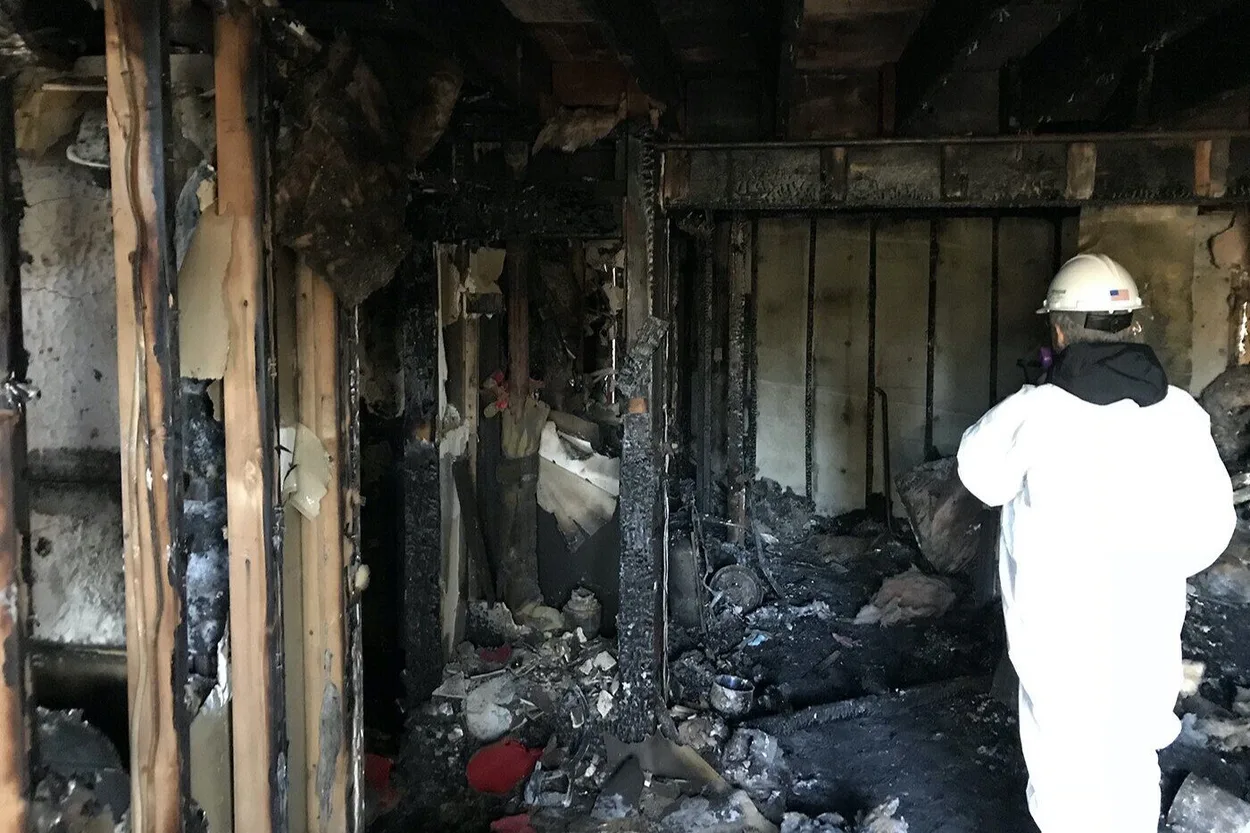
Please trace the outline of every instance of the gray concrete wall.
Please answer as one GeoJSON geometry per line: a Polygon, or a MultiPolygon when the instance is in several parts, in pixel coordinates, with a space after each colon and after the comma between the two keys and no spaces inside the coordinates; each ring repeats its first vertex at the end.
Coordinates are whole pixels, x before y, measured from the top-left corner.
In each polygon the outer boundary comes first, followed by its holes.
{"type": "Polygon", "coordinates": [[[109,193],[92,170],[71,164],[53,150],[40,161],[23,160],[20,167],[27,206],[21,228],[21,244],[27,259],[21,272],[24,339],[30,355],[30,378],[43,394],[28,410],[32,519],[32,610],[34,639],[66,644],[121,647],[124,643],[124,592],[122,571],[114,277],[109,193]]]}
{"type": "Polygon", "coordinates": [[[923,462],[928,414],[934,448],[941,454],[953,454],[963,431],[995,402],[1019,388],[1023,378],[1015,362],[1043,342],[1046,330],[1034,313],[1053,272],[1056,240],[1067,250],[1072,228],[1056,219],[1005,217],[998,221],[998,261],[995,279],[994,219],[987,217],[928,219],[878,219],[876,232],[875,281],[869,279],[873,257],[871,223],[864,217],[819,218],[815,225],[815,257],[809,257],[813,222],[804,216],[760,220],[756,345],[758,361],[758,429],[756,439],[758,473],[802,494],[806,491],[806,360],[810,336],[814,390],[812,498],[821,514],[833,515],[864,505],[870,453],[877,492],[885,481],[881,412],[872,413],[868,399],[870,383],[885,389],[889,400],[892,475],[923,462]],[[931,231],[936,231],[937,257],[931,283],[931,231]],[[931,403],[928,380],[931,338],[933,369],[931,403]],[[809,276],[812,284],[811,330],[808,325],[809,276]],[[870,417],[874,442],[868,446],[870,417]]]}

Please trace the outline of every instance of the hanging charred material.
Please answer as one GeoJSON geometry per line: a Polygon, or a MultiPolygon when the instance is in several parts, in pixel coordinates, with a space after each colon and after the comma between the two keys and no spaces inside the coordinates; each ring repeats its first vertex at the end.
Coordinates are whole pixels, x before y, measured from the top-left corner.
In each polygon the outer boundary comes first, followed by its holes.
{"type": "Polygon", "coordinates": [[[436,265],[431,252],[419,246],[403,266],[406,298],[401,356],[405,400],[403,446],[404,544],[402,574],[406,689],[410,707],[424,703],[441,682],[443,662],[440,579],[442,567],[441,542],[440,467],[437,447],[439,368],[438,288],[436,265]]]}
{"type": "Polygon", "coordinates": [[[29,795],[30,716],[24,639],[28,597],[22,573],[29,559],[29,513],[22,474],[25,470],[25,389],[21,382],[26,379],[27,358],[22,339],[18,230],[21,217],[21,196],[17,178],[11,83],[0,82],[0,297],[0,369],[7,381],[0,393],[0,593],[17,603],[0,608],[0,656],[4,673],[0,685],[0,783],[0,829],[25,830],[29,795]]]}
{"type": "Polygon", "coordinates": [[[276,431],[271,356],[270,284],[265,253],[265,228],[259,28],[253,14],[243,10],[217,16],[215,46],[215,83],[219,171],[217,208],[219,215],[232,217],[231,254],[223,282],[230,346],[223,384],[228,506],[233,768],[236,830],[263,833],[286,830],[286,721],[281,598],[280,532],[277,523],[276,431]]]}
{"type": "Polygon", "coordinates": [[[184,692],[188,655],[184,622],[185,574],[180,544],[182,487],[179,399],[176,387],[179,371],[171,188],[165,177],[169,119],[168,59],[165,48],[165,4],[156,0],[109,0],[105,6],[108,99],[118,320],[118,356],[126,607],[126,633],[131,725],[132,829],[138,833],[172,833],[181,829],[189,816],[188,717],[184,692]]]}
{"type": "Polygon", "coordinates": [[[299,253],[316,273],[323,276],[343,302],[353,306],[390,281],[413,242],[404,225],[409,192],[398,129],[378,78],[343,35],[326,50],[323,63],[287,96],[283,114],[292,143],[277,154],[284,164],[276,183],[275,216],[278,239],[299,253]]]}

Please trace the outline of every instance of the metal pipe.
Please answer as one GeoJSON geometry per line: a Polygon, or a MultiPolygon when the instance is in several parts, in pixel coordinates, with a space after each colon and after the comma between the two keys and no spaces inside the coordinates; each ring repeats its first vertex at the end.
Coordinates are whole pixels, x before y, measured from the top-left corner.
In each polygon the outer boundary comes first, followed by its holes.
{"type": "Polygon", "coordinates": [[[937,278],[940,251],[938,219],[932,219],[930,223],[928,288],[927,311],[924,445],[925,460],[932,459],[934,444],[935,375],[937,293],[938,289],[937,278]]]}
{"type": "Polygon", "coordinates": [[[809,236],[806,312],[805,389],[805,495],[809,500],[813,498],[814,486],[815,399],[815,335],[814,331],[815,315],[816,254],[817,238],[817,219],[813,216],[810,221],[809,236]]]}
{"type": "Polygon", "coordinates": [[[878,221],[874,216],[869,222],[868,304],[868,378],[866,396],[866,481],[865,502],[873,494],[875,471],[875,452],[874,429],[875,425],[876,357],[876,313],[877,291],[877,243],[878,221]]]}
{"type": "Polygon", "coordinates": [[[661,151],[676,150],[730,150],[809,149],[841,147],[944,146],[975,145],[1048,144],[1149,141],[1164,142],[1188,142],[1204,140],[1250,138],[1250,128],[1227,128],[1223,129],[1171,131],[1131,131],[1116,133],[1085,133],[1027,134],[949,137],[897,137],[861,139],[782,141],[696,142],[678,142],[658,143],[656,147],[661,151]]]}
{"type": "Polygon", "coordinates": [[[990,323],[990,351],[989,362],[990,384],[990,406],[996,403],[998,398],[998,370],[1000,333],[999,329],[1000,291],[1000,216],[996,213],[992,219],[990,323]]]}

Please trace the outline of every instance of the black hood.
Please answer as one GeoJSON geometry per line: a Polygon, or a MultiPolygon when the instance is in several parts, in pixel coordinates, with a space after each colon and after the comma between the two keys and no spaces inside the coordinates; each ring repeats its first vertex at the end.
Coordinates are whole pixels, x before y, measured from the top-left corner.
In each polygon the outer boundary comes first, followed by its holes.
{"type": "Polygon", "coordinates": [[[1117,343],[1078,343],[1065,348],[1055,358],[1049,374],[1049,382],[1092,404],[1107,405],[1128,399],[1143,407],[1153,405],[1163,400],[1167,394],[1168,384],[1166,374],[1153,350],[1148,345],[1117,343]]]}

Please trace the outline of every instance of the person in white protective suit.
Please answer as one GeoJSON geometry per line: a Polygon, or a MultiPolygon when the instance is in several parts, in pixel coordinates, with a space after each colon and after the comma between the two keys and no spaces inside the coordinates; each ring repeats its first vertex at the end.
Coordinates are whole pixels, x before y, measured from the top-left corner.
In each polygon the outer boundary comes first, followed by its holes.
{"type": "Polygon", "coordinates": [[[1228,545],[1235,523],[1230,480],[1212,440],[1208,416],[1189,394],[1170,385],[1152,348],[1142,344],[1134,314],[1143,307],[1136,284],[1124,268],[1106,256],[1082,254],[1065,264],[1055,277],[1040,313],[1049,316],[1055,357],[1045,384],[1026,386],[994,408],[964,434],[958,454],[958,475],[968,490],[988,506],[1002,506],[999,565],[1009,656],[1020,678],[1020,734],[1029,776],[1028,807],[1042,833],[1158,833],[1161,797],[1157,751],[1176,739],[1180,726],[1174,712],[1182,677],[1181,630],[1186,609],[1186,579],[1211,565],[1228,545]]]}

